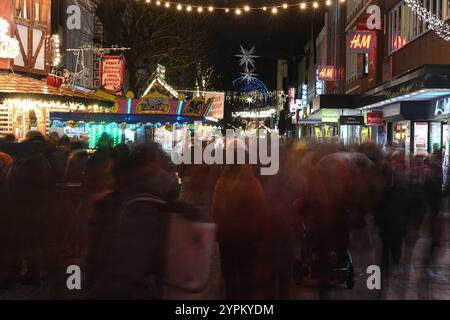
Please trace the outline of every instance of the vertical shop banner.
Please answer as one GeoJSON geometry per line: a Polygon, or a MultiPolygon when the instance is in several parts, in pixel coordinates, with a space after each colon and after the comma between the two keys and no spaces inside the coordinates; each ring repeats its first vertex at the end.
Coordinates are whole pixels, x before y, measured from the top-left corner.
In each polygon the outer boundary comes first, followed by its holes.
{"type": "Polygon", "coordinates": [[[100,74],[101,84],[101,89],[106,92],[110,93],[119,94],[123,90],[125,79],[125,56],[103,56],[101,60],[100,74]]]}
{"type": "Polygon", "coordinates": [[[290,87],[288,91],[288,99],[289,109],[291,113],[294,112],[296,112],[297,108],[296,99],[296,90],[294,87],[290,87]]]}
{"type": "Polygon", "coordinates": [[[225,94],[222,92],[206,92],[205,95],[205,100],[208,104],[208,101],[212,101],[212,105],[210,109],[208,114],[206,116],[221,120],[224,118],[224,108],[225,94]]]}

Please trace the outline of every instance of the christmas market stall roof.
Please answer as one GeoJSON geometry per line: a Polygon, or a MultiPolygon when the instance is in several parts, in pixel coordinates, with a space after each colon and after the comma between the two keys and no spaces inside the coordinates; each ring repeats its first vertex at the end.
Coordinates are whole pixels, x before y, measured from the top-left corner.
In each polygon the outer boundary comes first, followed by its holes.
{"type": "Polygon", "coordinates": [[[171,98],[178,99],[179,97],[179,93],[166,82],[165,78],[166,70],[164,66],[160,65],[158,65],[157,69],[148,86],[143,95],[143,97],[147,96],[149,94],[154,91],[157,91],[163,94],[165,94],[171,97],[171,98]]]}
{"type": "Polygon", "coordinates": [[[39,80],[34,78],[12,73],[0,73],[0,99],[17,98],[29,99],[31,98],[49,101],[74,102],[85,104],[94,104],[106,107],[112,107],[113,103],[111,100],[95,95],[89,91],[64,86],[58,87],[48,85],[46,80],[39,80]]]}

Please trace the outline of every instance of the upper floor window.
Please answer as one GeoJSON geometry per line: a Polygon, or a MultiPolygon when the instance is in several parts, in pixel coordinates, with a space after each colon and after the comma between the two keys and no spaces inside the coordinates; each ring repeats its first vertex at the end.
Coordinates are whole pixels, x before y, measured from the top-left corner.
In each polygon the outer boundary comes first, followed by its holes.
{"type": "Polygon", "coordinates": [[[28,0],[15,0],[15,16],[23,19],[29,19],[29,15],[28,0]]]}
{"type": "MultiPolygon", "coordinates": [[[[388,31],[387,29],[389,43],[388,44],[388,49],[389,53],[398,50],[414,39],[428,30],[428,25],[421,20],[417,16],[404,1],[402,1],[394,7],[388,14],[388,31]]],[[[439,17],[441,19],[445,19],[449,18],[450,10],[450,1],[446,0],[421,0],[423,7],[439,17]]]]}
{"type": "Polygon", "coordinates": [[[48,17],[49,0],[15,0],[15,13],[16,17],[27,20],[32,20],[36,23],[46,25],[48,17]]]}
{"type": "Polygon", "coordinates": [[[34,20],[36,23],[43,24],[47,24],[47,14],[48,0],[34,0],[34,20]]]}

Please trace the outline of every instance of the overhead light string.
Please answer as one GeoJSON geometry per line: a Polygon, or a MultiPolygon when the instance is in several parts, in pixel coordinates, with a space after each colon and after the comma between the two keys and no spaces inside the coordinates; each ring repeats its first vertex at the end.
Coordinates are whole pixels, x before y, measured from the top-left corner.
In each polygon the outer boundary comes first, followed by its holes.
{"type": "Polygon", "coordinates": [[[171,9],[180,12],[187,12],[189,13],[194,12],[201,13],[205,12],[210,13],[216,12],[233,13],[238,16],[243,15],[252,11],[258,11],[270,13],[274,15],[278,14],[279,12],[286,11],[289,9],[299,9],[302,11],[309,9],[315,10],[332,6],[335,3],[344,4],[346,0],[333,0],[311,1],[302,1],[294,3],[280,2],[274,5],[252,6],[245,4],[241,6],[232,6],[228,7],[220,6],[215,6],[208,4],[203,5],[160,0],[137,0],[163,9],[171,9]]]}

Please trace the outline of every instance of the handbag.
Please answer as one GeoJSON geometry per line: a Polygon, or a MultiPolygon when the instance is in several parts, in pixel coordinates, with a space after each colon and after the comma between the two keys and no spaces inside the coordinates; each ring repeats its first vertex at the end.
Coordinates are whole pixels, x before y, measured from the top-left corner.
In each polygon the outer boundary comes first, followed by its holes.
{"type": "MultiPolygon", "coordinates": [[[[159,286],[161,298],[165,300],[183,300],[200,293],[204,290],[208,282],[216,233],[216,224],[209,222],[192,221],[179,213],[170,213],[162,241],[164,250],[162,270],[163,270],[161,278],[155,280],[154,275],[150,275],[146,282],[153,288],[156,282],[159,286]]],[[[167,205],[167,202],[152,195],[147,194],[144,194],[133,197],[125,202],[118,217],[118,223],[119,229],[127,209],[132,204],[138,202],[146,202],[159,205],[167,205]]]]}

